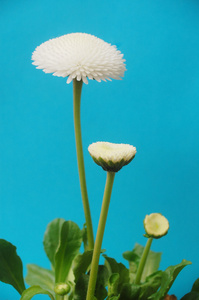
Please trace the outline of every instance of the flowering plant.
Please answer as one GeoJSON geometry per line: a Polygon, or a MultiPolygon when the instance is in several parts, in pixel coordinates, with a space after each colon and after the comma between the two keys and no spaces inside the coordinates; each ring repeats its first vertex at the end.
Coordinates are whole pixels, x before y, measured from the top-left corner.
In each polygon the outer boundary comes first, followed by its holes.
{"type": "MultiPolygon", "coordinates": [[[[81,230],[74,222],[58,218],[49,223],[43,238],[44,249],[51,264],[51,270],[32,264],[27,266],[28,272],[25,280],[30,287],[26,288],[24,283],[22,262],[16,251],[16,247],[7,241],[0,239],[0,280],[11,285],[19,292],[21,300],[28,300],[39,294],[48,295],[51,300],[101,300],[105,299],[112,300],[142,300],[149,299],[153,300],[170,299],[176,299],[175,295],[169,296],[168,293],[174,281],[181,270],[192,262],[185,260],[176,265],[168,267],[165,271],[158,270],[161,258],[161,253],[157,253],[150,250],[153,239],[158,239],[166,235],[169,229],[169,222],[161,213],[153,213],[145,216],[144,223],[145,235],[147,242],[145,248],[137,243],[133,250],[123,253],[123,257],[129,262],[129,268],[105,254],[101,248],[115,175],[119,170],[130,163],[136,155],[136,148],[130,145],[101,142],[94,143],[89,146],[88,150],[95,163],[100,166],[107,172],[107,176],[98,228],[95,241],[93,231],[86,182],[81,134],[80,111],[81,93],[83,83],[88,84],[88,79],[101,80],[121,79],[124,75],[125,69],[125,61],[122,54],[113,46],[94,36],[83,33],[75,33],[66,35],[46,42],[37,47],[32,56],[33,64],[47,73],[52,73],[56,76],[67,77],[67,83],[73,81],[74,93],[74,119],[77,157],[81,192],[86,223],[81,230]],[[100,254],[104,259],[104,264],[99,265],[100,254]],[[85,251],[80,251],[82,244],[85,251]]],[[[199,281],[197,280],[189,294],[185,295],[182,299],[199,299],[199,281]]]]}

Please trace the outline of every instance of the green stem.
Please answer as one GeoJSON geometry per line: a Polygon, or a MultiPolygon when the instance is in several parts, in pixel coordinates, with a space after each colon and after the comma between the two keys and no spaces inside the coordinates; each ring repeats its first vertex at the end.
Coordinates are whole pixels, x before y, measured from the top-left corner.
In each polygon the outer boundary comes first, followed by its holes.
{"type": "Polygon", "coordinates": [[[114,172],[107,172],[107,176],[102,205],[100,217],[99,221],[98,226],[97,234],[94,248],[92,261],[91,265],[91,269],[88,287],[87,295],[86,300],[93,300],[95,289],[97,277],[98,267],[101,249],[102,243],[105,227],[110,201],[113,184],[114,180],[115,174],[114,172]]]}
{"type": "Polygon", "coordinates": [[[146,245],[141,258],[138,268],[135,280],[135,284],[140,284],[141,277],[143,272],[146,261],[149,253],[150,249],[153,239],[154,238],[148,238],[146,245]]]}
{"type": "Polygon", "coordinates": [[[73,102],[74,108],[74,123],[75,131],[76,147],[78,166],[80,185],[82,198],[87,229],[88,245],[88,249],[93,249],[94,245],[94,238],[92,224],[91,216],[88,197],[86,183],[85,170],[84,165],[83,150],[82,143],[81,130],[80,113],[81,93],[83,81],[77,81],[75,78],[73,81],[73,94],[74,104],[73,102]]]}

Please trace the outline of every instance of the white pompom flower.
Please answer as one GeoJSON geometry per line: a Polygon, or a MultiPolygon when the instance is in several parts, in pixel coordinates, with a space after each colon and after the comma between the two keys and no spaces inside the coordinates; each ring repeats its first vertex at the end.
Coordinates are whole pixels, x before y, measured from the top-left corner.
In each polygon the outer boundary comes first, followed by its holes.
{"type": "Polygon", "coordinates": [[[78,81],[82,81],[87,84],[89,79],[94,79],[99,82],[113,79],[121,79],[124,75],[125,70],[126,70],[124,62],[123,55],[116,47],[90,34],[82,33],[70,33],[72,34],[67,34],[60,37],[48,40],[36,48],[32,55],[33,65],[36,65],[38,69],[42,69],[46,73],[53,73],[54,76],[64,77],[68,77],[67,83],[70,83],[74,78],[78,81]]]}
{"type": "Polygon", "coordinates": [[[169,223],[168,221],[162,214],[158,213],[153,213],[151,214],[146,216],[144,220],[144,227],[146,232],[146,236],[149,237],[156,238],[156,239],[160,238],[165,235],[166,235],[169,229],[169,223]]]}
{"type": "Polygon", "coordinates": [[[118,144],[106,142],[98,142],[91,144],[88,148],[88,150],[90,154],[94,161],[95,162],[99,165],[106,171],[115,172],[119,171],[122,167],[130,163],[135,156],[136,152],[136,148],[128,144],[118,144]]]}

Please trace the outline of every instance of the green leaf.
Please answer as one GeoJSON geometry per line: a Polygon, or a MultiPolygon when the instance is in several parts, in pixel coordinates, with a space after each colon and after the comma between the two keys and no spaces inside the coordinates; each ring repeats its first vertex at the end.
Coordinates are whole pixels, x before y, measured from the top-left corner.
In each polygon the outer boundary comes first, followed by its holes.
{"type": "Polygon", "coordinates": [[[121,289],[119,300],[138,300],[139,295],[140,291],[140,286],[127,283],[122,286],[122,291],[121,289]]]}
{"type": "Polygon", "coordinates": [[[194,282],[191,292],[186,294],[186,295],[181,298],[181,300],[199,300],[199,278],[194,282]]]}
{"type": "Polygon", "coordinates": [[[118,273],[114,273],[109,277],[108,284],[108,295],[109,297],[116,296],[118,295],[118,291],[119,277],[120,277],[118,273]]]}
{"type": "Polygon", "coordinates": [[[0,280],[5,283],[12,285],[21,295],[24,290],[25,290],[25,286],[23,276],[23,269],[22,262],[20,258],[17,254],[16,251],[16,247],[6,240],[0,239],[0,280]]]}
{"type": "Polygon", "coordinates": [[[191,291],[196,292],[198,292],[199,294],[199,277],[194,283],[191,291]]]}
{"type": "MultiPolygon", "coordinates": [[[[107,285],[108,279],[108,271],[106,267],[102,265],[100,265],[98,269],[97,279],[95,291],[95,296],[97,300],[103,300],[106,298],[107,294],[107,292],[105,286],[107,285]]],[[[89,275],[85,274],[81,274],[78,278],[75,288],[73,299],[76,300],[84,300],[86,299],[88,284],[89,279],[89,275]]]]}
{"type": "Polygon", "coordinates": [[[149,299],[149,296],[153,295],[159,288],[161,284],[162,276],[163,272],[162,271],[158,271],[154,273],[147,277],[145,282],[140,285],[140,289],[139,298],[137,298],[141,300],[144,299],[149,299]]]}
{"type": "Polygon", "coordinates": [[[54,288],[55,276],[53,271],[42,268],[34,264],[29,264],[28,266],[27,264],[28,275],[27,273],[26,280],[27,284],[31,286],[36,285],[37,285],[46,290],[54,294],[54,288]]]}
{"type": "Polygon", "coordinates": [[[48,224],[46,231],[44,235],[44,242],[43,240],[44,249],[49,259],[53,266],[55,265],[55,254],[57,249],[59,245],[60,239],[61,230],[62,226],[65,221],[64,219],[58,218],[48,224]]]}
{"type": "Polygon", "coordinates": [[[180,264],[173,266],[168,267],[162,274],[162,277],[160,289],[156,293],[152,295],[149,299],[158,300],[162,300],[167,293],[170,289],[177,276],[182,269],[186,266],[190,264],[191,264],[191,262],[186,260],[182,260],[182,261],[180,264]]]}
{"type": "Polygon", "coordinates": [[[159,271],[147,277],[145,283],[144,283],[137,285],[131,283],[127,284],[124,284],[120,294],[120,300],[138,300],[149,299],[149,297],[157,291],[161,283],[162,273],[162,271],[159,271]]]}
{"type": "Polygon", "coordinates": [[[119,275],[118,289],[118,293],[119,295],[122,285],[129,282],[129,271],[122,263],[118,263],[116,260],[105,255],[102,255],[105,257],[106,261],[106,267],[107,267],[109,271],[109,275],[113,274],[114,273],[118,273],[119,275]]]}
{"type": "Polygon", "coordinates": [[[31,298],[38,294],[44,294],[49,296],[51,300],[55,300],[52,294],[48,291],[44,289],[39,286],[33,286],[29,288],[23,292],[21,297],[20,300],[28,300],[33,299],[31,298]]]}
{"type": "Polygon", "coordinates": [[[59,248],[57,250],[55,256],[55,282],[66,282],[72,263],[75,257],[78,255],[79,251],[82,241],[82,236],[81,231],[78,226],[78,225],[71,221],[65,221],[62,226],[61,233],[59,248]]]}
{"type": "Polygon", "coordinates": [[[73,271],[75,278],[76,283],[78,279],[81,274],[85,274],[87,270],[91,263],[92,259],[93,250],[91,250],[84,252],[85,253],[79,255],[75,258],[73,271]]]}
{"type": "Polygon", "coordinates": [[[199,300],[199,293],[197,292],[191,292],[187,294],[180,299],[182,300],[199,300]]]}
{"type": "Polygon", "coordinates": [[[73,299],[76,300],[84,300],[86,299],[87,291],[88,286],[89,276],[85,274],[81,274],[83,275],[80,275],[75,286],[74,296],[73,299]]]}
{"type": "MultiPolygon", "coordinates": [[[[142,254],[144,250],[144,247],[138,244],[137,243],[132,251],[127,251],[123,253],[123,257],[127,260],[129,261],[129,268],[130,278],[130,282],[133,283],[135,279],[138,267],[142,254]]],[[[154,252],[150,250],[147,259],[144,269],[141,279],[141,282],[144,282],[147,276],[148,276],[154,273],[158,270],[161,259],[161,255],[163,255],[159,252],[154,252]]]]}
{"type": "Polygon", "coordinates": [[[97,299],[98,300],[103,300],[105,299],[107,295],[107,291],[105,287],[108,285],[108,280],[109,274],[106,266],[102,265],[99,265],[98,270],[96,286],[95,291],[95,296],[97,299]]]}

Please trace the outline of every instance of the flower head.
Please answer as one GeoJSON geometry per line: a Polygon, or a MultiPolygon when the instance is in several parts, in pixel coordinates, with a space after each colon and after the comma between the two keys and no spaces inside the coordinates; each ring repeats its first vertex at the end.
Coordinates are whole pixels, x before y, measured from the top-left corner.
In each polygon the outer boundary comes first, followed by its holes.
{"type": "Polygon", "coordinates": [[[135,156],[136,152],[136,148],[130,145],[126,144],[117,144],[106,142],[98,142],[91,144],[88,148],[88,150],[91,156],[96,163],[101,166],[104,170],[108,171],[115,172],[119,171],[123,166],[128,164],[135,156]]]}
{"type": "Polygon", "coordinates": [[[159,238],[167,234],[167,233],[169,229],[169,223],[168,221],[162,214],[158,213],[153,213],[151,214],[146,216],[144,220],[144,227],[146,232],[146,236],[148,237],[159,238]]]}
{"type": "Polygon", "coordinates": [[[89,79],[94,79],[100,82],[102,80],[120,79],[124,76],[125,66],[123,56],[116,48],[108,43],[92,35],[84,33],[71,33],[57,38],[51,39],[43,43],[35,49],[32,56],[33,64],[37,66],[38,69],[42,69],[46,73],[53,73],[53,75],[61,77],[68,77],[67,82],[68,84],[75,78],[79,81],[81,80],[87,84],[89,79]]]}

